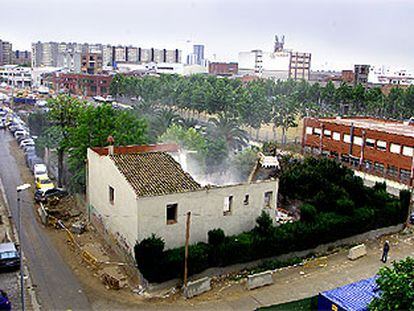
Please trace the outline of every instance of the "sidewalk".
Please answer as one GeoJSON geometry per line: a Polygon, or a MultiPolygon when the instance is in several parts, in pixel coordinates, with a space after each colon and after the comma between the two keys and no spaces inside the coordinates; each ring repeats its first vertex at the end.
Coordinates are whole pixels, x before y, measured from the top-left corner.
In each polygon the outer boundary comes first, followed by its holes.
{"type": "Polygon", "coordinates": [[[186,300],[180,297],[169,301],[151,304],[146,304],[145,308],[168,309],[226,310],[253,310],[259,307],[283,303],[316,295],[322,291],[328,290],[375,275],[380,267],[384,265],[380,260],[383,242],[387,239],[390,241],[391,247],[388,265],[394,260],[402,259],[408,256],[414,256],[414,233],[406,235],[399,234],[383,237],[378,240],[371,240],[366,242],[368,255],[355,261],[347,260],[347,250],[343,250],[328,257],[327,266],[306,268],[302,266],[278,270],[273,276],[274,281],[273,285],[250,291],[246,290],[243,282],[232,282],[221,288],[214,287],[210,292],[190,300],[186,300]]]}

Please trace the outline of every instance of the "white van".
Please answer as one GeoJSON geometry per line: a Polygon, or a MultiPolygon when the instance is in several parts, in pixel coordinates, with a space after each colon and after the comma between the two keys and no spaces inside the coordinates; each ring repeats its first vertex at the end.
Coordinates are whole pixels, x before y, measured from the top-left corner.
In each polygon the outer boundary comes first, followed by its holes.
{"type": "Polygon", "coordinates": [[[34,176],[35,180],[39,177],[42,176],[46,175],[47,177],[48,171],[47,173],[47,168],[45,164],[35,164],[33,167],[34,176]]]}

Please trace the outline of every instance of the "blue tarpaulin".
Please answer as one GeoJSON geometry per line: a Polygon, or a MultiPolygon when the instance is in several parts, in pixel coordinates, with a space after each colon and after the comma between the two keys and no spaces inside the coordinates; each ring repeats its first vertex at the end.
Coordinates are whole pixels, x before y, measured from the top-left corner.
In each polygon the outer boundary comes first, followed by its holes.
{"type": "Polygon", "coordinates": [[[332,290],[320,293],[318,297],[318,310],[326,310],[349,311],[363,311],[368,310],[368,305],[374,297],[379,297],[379,291],[375,280],[377,277],[366,279],[358,282],[349,284],[332,290]]]}

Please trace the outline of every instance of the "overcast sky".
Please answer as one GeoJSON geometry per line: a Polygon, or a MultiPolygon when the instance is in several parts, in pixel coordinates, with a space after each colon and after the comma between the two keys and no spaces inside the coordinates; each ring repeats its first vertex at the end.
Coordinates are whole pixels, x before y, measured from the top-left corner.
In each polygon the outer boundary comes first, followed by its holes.
{"type": "Polygon", "coordinates": [[[414,50],[414,0],[399,0],[288,0],[284,1],[272,0],[142,0],[0,0],[0,38],[12,42],[15,49],[29,49],[32,41],[71,41],[96,43],[127,44],[144,47],[171,48],[180,48],[186,51],[191,44],[198,43],[205,44],[206,54],[211,60],[216,55],[216,60],[237,61],[238,52],[254,49],[272,50],[274,34],[285,34],[285,48],[312,53],[312,68],[317,69],[350,69],[356,63],[364,63],[390,66],[397,69],[405,68],[414,70],[414,62],[412,57],[414,50]]]}

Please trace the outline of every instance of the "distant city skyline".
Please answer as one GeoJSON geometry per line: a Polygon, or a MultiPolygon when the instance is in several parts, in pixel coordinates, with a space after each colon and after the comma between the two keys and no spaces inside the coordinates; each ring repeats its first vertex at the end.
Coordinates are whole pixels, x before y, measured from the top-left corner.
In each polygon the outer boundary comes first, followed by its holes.
{"type": "Polygon", "coordinates": [[[258,49],[273,51],[274,35],[285,35],[285,47],[297,51],[312,53],[312,69],[336,70],[345,69],[352,69],[354,64],[364,63],[414,70],[414,62],[411,56],[414,49],[414,44],[409,33],[414,26],[411,16],[414,11],[414,1],[363,0],[359,1],[331,0],[305,0],[283,1],[259,0],[252,1],[218,0],[193,1],[183,0],[155,0],[150,3],[130,0],[119,0],[115,2],[107,0],[44,0],[40,1],[20,0],[2,2],[2,17],[0,21],[0,38],[12,43],[14,49],[30,50],[32,41],[57,41],[131,45],[149,47],[181,48],[184,55],[190,53],[193,44],[204,44],[206,59],[222,61],[238,61],[238,52],[258,49]]]}

